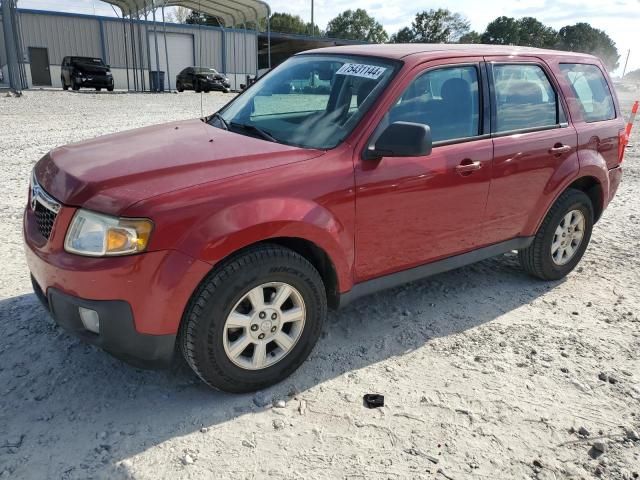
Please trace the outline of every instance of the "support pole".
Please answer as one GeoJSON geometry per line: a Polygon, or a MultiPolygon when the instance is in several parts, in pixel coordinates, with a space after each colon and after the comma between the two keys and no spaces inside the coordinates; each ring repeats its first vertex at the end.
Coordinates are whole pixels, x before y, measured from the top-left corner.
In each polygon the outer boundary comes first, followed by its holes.
{"type": "Polygon", "coordinates": [[[130,84],[129,67],[128,56],[127,35],[124,9],[121,9],[122,15],[123,34],[124,38],[124,43],[125,63],[127,82],[127,91],[130,91],[130,84]]]}
{"type": "Polygon", "coordinates": [[[624,78],[626,71],[630,54],[630,49],[628,49],[628,51],[625,62],[621,78],[624,78]]]}
{"type": "Polygon", "coordinates": [[[130,9],[129,14],[129,20],[131,37],[132,59],[132,68],[134,79],[134,91],[138,92],[139,88],[138,74],[137,65],[137,60],[135,35],[133,17],[133,13],[130,9]]]}
{"type": "Polygon", "coordinates": [[[141,18],[139,11],[138,10],[137,17],[137,21],[138,23],[136,27],[138,36],[138,51],[139,61],[140,81],[141,91],[144,92],[146,91],[146,83],[144,71],[144,60],[142,35],[141,18]]]}
{"type": "Polygon", "coordinates": [[[271,69],[271,38],[270,19],[271,13],[269,8],[269,10],[267,18],[267,40],[268,46],[267,44],[268,52],[268,68],[271,69]]]}
{"type": "Polygon", "coordinates": [[[144,16],[144,33],[146,46],[146,50],[147,70],[149,82],[149,91],[152,91],[151,84],[151,51],[149,38],[148,21],[148,12],[145,5],[144,16]]]}
{"type": "Polygon", "coordinates": [[[163,5],[162,10],[162,16],[164,35],[165,57],[166,63],[167,75],[167,79],[168,91],[171,92],[171,78],[169,62],[168,49],[167,34],[165,18],[165,5],[163,5]]]}
{"type": "MultiPolygon", "coordinates": [[[[156,59],[156,70],[157,74],[156,91],[159,92],[161,91],[160,82],[160,75],[159,52],[158,48],[157,27],[156,19],[155,4],[153,0],[152,1],[152,15],[154,26],[155,53],[156,59]]],[[[164,86],[163,84],[162,88],[163,90],[164,86]]]]}

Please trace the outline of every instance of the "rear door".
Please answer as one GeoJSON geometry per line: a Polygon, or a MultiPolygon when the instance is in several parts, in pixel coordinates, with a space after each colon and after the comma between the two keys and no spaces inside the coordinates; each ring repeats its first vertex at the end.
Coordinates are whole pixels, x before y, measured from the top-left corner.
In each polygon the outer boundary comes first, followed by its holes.
{"type": "Polygon", "coordinates": [[[555,193],[553,185],[578,170],[576,130],[567,121],[566,106],[553,76],[545,63],[535,58],[511,56],[511,57],[486,57],[490,81],[492,102],[491,124],[494,152],[491,188],[486,211],[486,226],[481,239],[482,244],[487,245],[534,233],[536,226],[532,219],[542,218],[546,206],[555,193]]]}
{"type": "Polygon", "coordinates": [[[361,281],[426,263],[473,249],[482,227],[490,181],[493,146],[488,131],[488,106],[481,57],[431,62],[416,69],[404,88],[392,97],[391,104],[375,132],[381,132],[385,125],[398,121],[422,123],[430,126],[434,142],[432,154],[426,156],[384,158],[377,160],[356,159],[356,281],[361,281]]]}

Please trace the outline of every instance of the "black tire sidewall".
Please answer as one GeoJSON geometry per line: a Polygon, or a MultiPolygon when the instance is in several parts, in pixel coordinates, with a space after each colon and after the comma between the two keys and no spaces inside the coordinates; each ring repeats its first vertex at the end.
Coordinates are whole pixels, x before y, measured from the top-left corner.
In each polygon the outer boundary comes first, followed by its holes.
{"type": "Polygon", "coordinates": [[[200,319],[194,341],[195,353],[199,359],[197,373],[208,383],[214,387],[233,392],[241,392],[254,391],[272,385],[286,378],[298,368],[310,354],[320,335],[326,311],[326,301],[324,290],[319,276],[311,265],[283,263],[283,259],[275,257],[238,271],[226,279],[205,302],[199,315],[200,319]],[[223,337],[225,321],[231,310],[250,289],[268,282],[284,282],[296,288],[302,296],[305,303],[306,317],[303,331],[295,346],[283,359],[274,365],[260,370],[247,370],[237,366],[227,357],[223,344],[223,337]]]}
{"type": "Polygon", "coordinates": [[[542,266],[545,276],[550,279],[558,279],[564,277],[575,268],[582,258],[589,244],[592,232],[594,215],[592,204],[588,196],[582,192],[575,191],[563,199],[562,203],[549,220],[543,233],[541,240],[542,258],[542,266]],[[570,261],[563,265],[558,265],[553,261],[551,253],[551,247],[555,232],[563,217],[572,210],[580,210],[585,219],[585,229],[583,238],[578,250],[570,261]]]}

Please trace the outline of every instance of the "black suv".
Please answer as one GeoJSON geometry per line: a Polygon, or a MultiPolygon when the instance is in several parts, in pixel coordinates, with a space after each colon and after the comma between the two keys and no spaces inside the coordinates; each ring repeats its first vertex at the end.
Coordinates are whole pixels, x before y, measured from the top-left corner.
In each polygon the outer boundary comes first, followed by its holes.
{"type": "Polygon", "coordinates": [[[113,91],[114,87],[114,82],[110,67],[103,62],[100,58],[68,56],[63,59],[61,70],[61,78],[62,88],[67,91],[70,87],[74,90],[78,90],[81,88],[94,88],[98,91],[105,87],[108,91],[113,91]]]}
{"type": "Polygon", "coordinates": [[[228,78],[214,69],[205,67],[187,67],[180,72],[176,77],[176,89],[180,92],[191,88],[197,92],[208,92],[212,90],[218,90],[227,93],[230,91],[230,83],[228,78]]]}

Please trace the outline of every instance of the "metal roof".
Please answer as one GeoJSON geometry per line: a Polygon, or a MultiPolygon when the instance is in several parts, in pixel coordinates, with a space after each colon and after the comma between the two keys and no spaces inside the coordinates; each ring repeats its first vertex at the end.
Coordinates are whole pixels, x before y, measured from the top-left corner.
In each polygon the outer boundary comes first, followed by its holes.
{"type": "Polygon", "coordinates": [[[251,22],[257,25],[261,20],[269,17],[271,12],[268,4],[261,0],[102,0],[121,9],[125,15],[140,15],[165,6],[180,6],[221,19],[226,27],[240,25],[251,22]]]}

